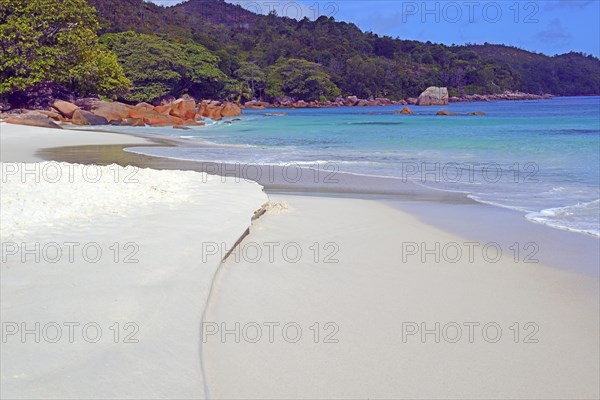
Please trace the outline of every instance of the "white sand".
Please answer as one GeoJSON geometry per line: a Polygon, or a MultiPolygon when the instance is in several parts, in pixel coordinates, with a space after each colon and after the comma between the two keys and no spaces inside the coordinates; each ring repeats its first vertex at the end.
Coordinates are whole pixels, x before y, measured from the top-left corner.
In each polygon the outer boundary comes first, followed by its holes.
{"type": "Polygon", "coordinates": [[[0,160],[4,162],[12,162],[41,161],[35,154],[38,149],[68,146],[115,144],[129,144],[133,145],[146,144],[151,143],[148,140],[128,135],[101,132],[81,131],[63,129],[37,128],[0,122],[0,160]]]}
{"type": "MultiPolygon", "coordinates": [[[[250,236],[241,244],[239,261],[233,253],[218,274],[203,327],[200,320],[223,249],[202,259],[208,244],[230,248],[249,224],[251,213],[267,199],[256,184],[207,178],[194,173],[143,171],[139,188],[132,189],[123,182],[104,181],[92,187],[85,182],[34,185],[13,180],[2,186],[2,209],[11,231],[1,234],[17,242],[61,243],[79,242],[73,263],[65,256],[57,263],[10,257],[0,267],[2,323],[25,322],[30,330],[40,321],[40,344],[33,335],[7,335],[0,354],[2,398],[201,398],[207,393],[214,398],[599,398],[599,297],[597,280],[536,264],[515,263],[508,249],[498,263],[485,262],[479,249],[472,263],[465,254],[457,263],[435,263],[431,255],[424,263],[415,255],[402,262],[402,243],[463,243],[467,240],[427,225],[404,213],[374,201],[310,197],[280,196],[290,207],[275,208],[253,225],[250,236]],[[402,337],[403,330],[424,323],[431,329],[440,322],[440,344],[433,335],[402,337]],[[105,256],[95,264],[84,258],[80,247],[95,241],[105,256]],[[481,327],[494,322],[503,330],[497,343],[487,342],[481,327]],[[95,335],[94,325],[84,338],[81,329],[85,323],[97,323],[103,334],[96,344],[86,342],[95,335]],[[284,339],[281,328],[287,323],[297,323],[303,333],[295,344],[293,325],[284,339]],[[230,328],[223,341],[219,334],[201,336],[203,328],[230,328]],[[55,336],[52,321],[63,327],[59,343],[48,343],[55,336]],[[462,336],[455,344],[447,341],[455,337],[451,322],[462,328],[462,336]],[[68,341],[67,322],[76,322],[73,344],[68,341]],[[122,343],[137,325],[136,343],[122,343]],[[514,340],[513,323],[520,322],[518,344],[514,340]],[[471,344],[467,323],[477,323],[471,344]],[[262,336],[255,344],[256,326],[261,327],[262,336]],[[119,337],[115,344],[115,322],[119,322],[119,337]],[[529,333],[538,343],[524,343],[529,333]],[[124,263],[128,255],[140,262],[124,263]],[[269,323],[275,334],[269,342],[269,323]],[[115,262],[114,242],[120,250],[115,262]],[[317,344],[313,334],[319,322],[317,344]],[[303,252],[296,263],[296,248],[303,252]]],[[[89,132],[46,131],[0,124],[3,161],[32,161],[37,147],[100,143],[140,139],[89,132]]],[[[487,339],[493,339],[496,331],[489,328],[487,339]]]]}
{"type": "MultiPolygon", "coordinates": [[[[99,168],[102,178],[97,182],[91,182],[95,174],[81,165],[37,163],[38,171],[54,171],[58,165],[63,173],[58,181],[56,175],[7,173],[6,166],[36,171],[33,164],[2,163],[1,210],[2,264],[0,268],[2,331],[0,393],[2,398],[69,398],[86,399],[109,398],[205,398],[200,342],[201,319],[215,271],[220,264],[220,253],[202,257],[203,244],[222,243],[231,248],[249,226],[252,215],[267,199],[259,185],[242,181],[226,180],[194,172],[140,170],[133,176],[124,168],[113,166],[99,168]]],[[[35,128],[2,126],[2,155],[14,161],[30,161],[38,145],[55,146],[115,142],[140,142],[125,136],[83,132],[48,131],[35,128]]]]}
{"type": "MultiPolygon", "coordinates": [[[[240,260],[229,259],[219,278],[205,321],[217,323],[219,333],[205,336],[205,362],[211,397],[221,398],[599,398],[599,299],[597,278],[581,276],[535,264],[515,263],[507,248],[498,263],[486,262],[479,250],[472,261],[465,255],[454,264],[440,259],[439,265],[431,255],[424,262],[416,255],[403,262],[402,243],[426,243],[431,250],[435,244],[463,243],[467,240],[426,225],[407,214],[374,201],[332,198],[279,196],[290,204],[290,212],[277,215],[267,215],[253,225],[250,236],[242,243],[240,260]],[[424,343],[419,333],[402,338],[403,324],[412,322],[434,329],[436,321],[440,323],[440,343],[436,343],[434,334],[426,335],[424,343]],[[296,343],[289,343],[282,334],[284,324],[296,322],[302,329],[302,338],[296,343]],[[292,250],[284,260],[281,250],[288,243],[297,243],[303,251],[303,258],[295,264],[292,250]],[[490,325],[484,339],[481,328],[488,323],[496,323],[503,329],[498,343],[487,343],[496,337],[495,325],[490,325]],[[328,242],[340,247],[334,257],[339,263],[322,262],[336,247],[324,248],[328,242]],[[340,331],[328,339],[338,339],[340,343],[324,343],[326,334],[334,334],[335,325],[324,326],[328,322],[336,323],[340,331]],[[223,327],[235,331],[235,322],[240,323],[238,344],[233,333],[220,336],[223,327]],[[524,343],[529,333],[534,333],[535,325],[524,325],[529,322],[536,323],[540,330],[528,339],[538,339],[539,343],[524,343]],[[271,261],[265,243],[280,243],[271,261]],[[256,244],[261,245],[264,254],[257,262],[253,262],[256,244]],[[469,340],[469,322],[480,323],[474,329],[473,344],[469,340]],[[311,247],[316,241],[321,249],[316,262],[311,247]],[[510,328],[520,322],[518,344],[510,328]],[[264,323],[275,323],[273,343],[269,340],[269,327],[264,323]],[[449,322],[461,326],[462,336],[455,344],[456,329],[449,322]],[[314,340],[315,322],[320,322],[318,344],[314,340]],[[256,342],[257,330],[255,323],[261,327],[262,337],[256,342]]],[[[288,326],[287,339],[295,339],[297,329],[288,326]]],[[[404,324],[405,333],[415,325],[404,324]]],[[[206,332],[216,327],[205,325],[206,332]]]]}

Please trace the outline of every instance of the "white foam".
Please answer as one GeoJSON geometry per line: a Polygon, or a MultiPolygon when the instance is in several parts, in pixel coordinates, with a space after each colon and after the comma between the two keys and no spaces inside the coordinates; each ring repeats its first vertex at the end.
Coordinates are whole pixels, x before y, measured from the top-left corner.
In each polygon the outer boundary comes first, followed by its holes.
{"type": "Polygon", "coordinates": [[[540,211],[527,214],[526,217],[530,221],[550,226],[556,228],[570,231],[584,233],[600,237],[600,226],[598,226],[598,222],[600,211],[600,199],[589,202],[579,203],[569,206],[545,209],[540,211]]]}

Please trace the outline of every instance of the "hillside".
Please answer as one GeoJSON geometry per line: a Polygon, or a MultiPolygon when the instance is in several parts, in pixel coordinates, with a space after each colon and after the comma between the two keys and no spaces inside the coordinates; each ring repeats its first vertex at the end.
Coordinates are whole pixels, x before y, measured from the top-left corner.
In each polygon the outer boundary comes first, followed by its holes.
{"type": "MultiPolygon", "coordinates": [[[[319,76],[316,90],[321,93],[339,93],[321,90],[324,78],[334,84],[342,95],[385,97],[399,99],[418,95],[428,85],[448,86],[452,95],[496,93],[505,90],[518,90],[537,94],[548,93],[556,95],[583,95],[600,94],[600,59],[575,53],[551,57],[507,46],[490,44],[480,45],[452,46],[397,39],[362,31],[353,24],[322,17],[314,21],[306,19],[299,21],[274,15],[257,15],[222,0],[192,0],[170,7],[163,7],[140,0],[87,0],[97,9],[102,25],[102,33],[118,34],[127,31],[159,36],[166,49],[169,43],[192,44],[199,46],[218,59],[214,64],[223,74],[219,76],[212,70],[212,83],[201,87],[211,87],[210,96],[226,96],[248,99],[254,97],[269,98],[279,95],[309,92],[303,88],[291,88],[283,82],[290,76],[319,76]],[[285,60],[307,60],[308,64],[289,63],[285,60]]],[[[153,79],[138,71],[128,71],[135,85],[146,85],[153,79]]],[[[179,95],[182,89],[178,83],[164,83],[164,94],[179,95]]],[[[130,63],[127,52],[116,52],[124,64],[130,63]]],[[[297,95],[293,97],[311,100],[310,95],[297,95]]]]}

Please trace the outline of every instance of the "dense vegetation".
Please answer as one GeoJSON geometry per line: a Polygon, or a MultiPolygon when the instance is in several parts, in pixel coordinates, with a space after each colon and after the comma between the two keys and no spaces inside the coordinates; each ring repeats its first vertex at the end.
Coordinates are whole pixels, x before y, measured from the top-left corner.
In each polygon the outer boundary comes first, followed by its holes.
{"type": "Polygon", "coordinates": [[[96,32],[99,26],[95,10],[83,0],[63,0],[59,3],[55,0],[0,0],[0,95],[22,90],[44,81],[49,81],[63,85],[71,90],[84,94],[91,93],[114,97],[126,92],[130,84],[114,54],[98,47],[96,32]]]}
{"type": "MultiPolygon", "coordinates": [[[[354,25],[323,16],[314,21],[306,18],[300,21],[275,15],[258,15],[221,0],[193,0],[170,7],[163,7],[140,0],[86,0],[97,9],[100,25],[100,51],[95,42],[95,23],[86,28],[90,31],[80,38],[71,38],[78,49],[78,42],[86,42],[97,56],[91,63],[104,65],[105,73],[93,73],[94,79],[71,73],[72,66],[56,68],[58,60],[44,70],[46,74],[32,73],[21,65],[25,62],[6,49],[6,36],[14,42],[15,26],[0,30],[0,42],[9,59],[3,54],[0,75],[14,78],[0,88],[23,88],[34,79],[55,79],[81,90],[113,94],[121,90],[126,82],[111,63],[114,52],[133,87],[122,98],[129,101],[151,100],[167,95],[178,96],[185,93],[198,97],[214,97],[240,100],[288,96],[304,100],[321,100],[339,95],[356,95],[362,98],[383,97],[398,99],[416,96],[429,85],[448,86],[451,95],[500,92],[506,90],[518,90],[537,94],[574,95],[600,94],[600,59],[578,53],[572,53],[551,57],[501,45],[475,45],[449,46],[393,38],[362,31],[354,25]],[[107,85],[103,75],[111,77],[107,85]]],[[[60,9],[78,4],[79,12],[90,13],[81,0],[0,0],[1,8],[22,8],[33,3],[53,3],[60,9]]],[[[11,13],[0,11],[2,25],[14,18],[11,13]]],[[[24,40],[35,42],[40,39],[32,34],[24,40]]]]}
{"type": "Polygon", "coordinates": [[[128,77],[133,83],[132,90],[123,97],[129,101],[138,102],[162,97],[171,93],[187,93],[197,96],[214,96],[221,91],[228,82],[228,78],[218,67],[220,59],[201,45],[191,41],[182,43],[170,41],[161,37],[129,32],[103,35],[100,43],[117,55],[128,77]]]}

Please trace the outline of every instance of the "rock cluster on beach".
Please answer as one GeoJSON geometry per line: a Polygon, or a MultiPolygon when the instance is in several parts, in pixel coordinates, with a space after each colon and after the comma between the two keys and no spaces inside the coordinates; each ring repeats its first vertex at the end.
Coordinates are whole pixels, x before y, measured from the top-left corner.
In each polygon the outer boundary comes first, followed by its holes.
{"type": "Polygon", "coordinates": [[[296,100],[290,97],[284,96],[285,97],[275,98],[272,103],[256,100],[249,101],[244,104],[245,109],[260,110],[267,108],[315,108],[338,107],[360,107],[373,106],[404,105],[408,104],[403,100],[395,101],[385,98],[375,98],[371,97],[367,99],[360,99],[356,96],[338,97],[332,101],[313,101],[307,102],[303,100],[296,100]]]}
{"type": "Polygon", "coordinates": [[[338,107],[355,107],[401,105],[434,106],[447,105],[451,102],[465,102],[480,101],[503,100],[529,100],[548,99],[554,97],[551,95],[537,95],[519,92],[514,92],[506,91],[500,94],[478,95],[463,95],[459,97],[449,97],[448,89],[445,87],[429,87],[417,98],[409,98],[397,101],[386,98],[377,98],[371,97],[367,99],[361,99],[356,96],[338,97],[332,101],[315,101],[307,102],[303,100],[296,100],[287,96],[276,98],[271,102],[256,100],[247,101],[242,107],[252,110],[262,110],[266,108],[315,108],[338,107]]]}
{"type": "MultiPolygon", "coordinates": [[[[171,126],[175,127],[198,126],[204,125],[203,119],[208,118],[216,121],[226,117],[235,117],[242,114],[242,109],[261,110],[268,108],[288,108],[363,107],[401,105],[432,106],[446,105],[450,102],[467,102],[501,100],[527,100],[550,99],[553,95],[537,95],[519,92],[506,91],[500,94],[478,95],[464,95],[460,97],[449,97],[447,87],[429,87],[417,98],[395,101],[385,98],[375,98],[361,99],[356,96],[338,97],[332,101],[311,101],[297,100],[287,96],[276,98],[271,103],[260,100],[250,100],[241,105],[230,102],[222,102],[215,100],[202,100],[198,102],[187,94],[178,99],[170,97],[159,100],[153,104],[143,102],[135,105],[104,101],[98,98],[83,98],[75,99],[73,95],[61,92],[49,87],[43,86],[31,95],[42,94],[48,98],[38,99],[29,96],[22,99],[27,108],[23,109],[11,109],[10,104],[2,103],[0,118],[8,123],[55,128],[61,128],[57,122],[78,125],[148,126],[171,126]]],[[[394,114],[413,114],[413,111],[406,107],[394,114]]],[[[442,111],[437,115],[453,115],[442,111]]],[[[480,113],[473,113],[469,115],[483,115],[480,113]]]]}
{"type": "Polygon", "coordinates": [[[147,103],[140,103],[136,105],[130,105],[118,102],[108,102],[95,98],[86,98],[78,99],[72,102],[57,99],[47,110],[17,110],[10,114],[2,115],[7,123],[54,128],[61,128],[56,122],[67,123],[78,125],[148,126],[175,126],[179,127],[204,125],[203,118],[209,118],[215,120],[220,120],[224,117],[234,117],[242,114],[242,108],[235,103],[204,100],[198,103],[192,98],[187,95],[179,99],[163,101],[160,105],[154,106],[147,103]]]}
{"type": "Polygon", "coordinates": [[[483,101],[506,100],[533,100],[550,99],[555,96],[548,94],[538,95],[527,93],[506,91],[498,94],[491,94],[481,95],[477,94],[471,95],[463,95],[459,97],[450,97],[448,102],[476,102],[483,101]]]}

